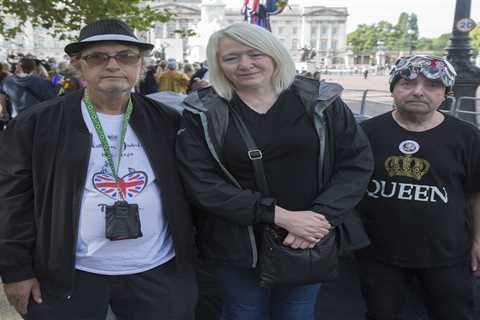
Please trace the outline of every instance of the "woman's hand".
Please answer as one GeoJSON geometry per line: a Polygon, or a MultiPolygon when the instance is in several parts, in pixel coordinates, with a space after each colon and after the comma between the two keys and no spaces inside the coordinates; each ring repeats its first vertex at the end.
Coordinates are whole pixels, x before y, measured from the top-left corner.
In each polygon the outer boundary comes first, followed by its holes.
{"type": "Polygon", "coordinates": [[[289,211],[276,205],[275,210],[275,224],[285,229],[294,235],[310,242],[314,242],[315,243],[322,239],[328,233],[331,228],[330,224],[327,220],[324,215],[310,211],[289,211]]]}
{"type": "Polygon", "coordinates": [[[288,233],[283,242],[283,246],[288,246],[294,249],[302,249],[313,248],[316,244],[316,242],[313,242],[306,240],[291,233],[288,233]]]}

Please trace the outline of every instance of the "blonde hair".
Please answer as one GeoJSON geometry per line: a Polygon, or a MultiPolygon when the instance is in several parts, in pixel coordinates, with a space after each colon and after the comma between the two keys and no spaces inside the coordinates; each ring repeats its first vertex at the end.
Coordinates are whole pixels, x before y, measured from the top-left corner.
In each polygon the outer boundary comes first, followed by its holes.
{"type": "Polygon", "coordinates": [[[222,39],[229,38],[244,45],[251,47],[269,56],[274,62],[274,71],[272,77],[272,84],[276,93],[279,94],[290,86],[294,80],[296,71],[294,62],[284,45],[268,31],[258,26],[246,23],[237,23],[231,25],[212,34],[208,42],[207,49],[207,57],[209,73],[209,81],[219,96],[231,101],[235,89],[232,83],[226,77],[220,65],[219,54],[219,44],[222,39]]]}

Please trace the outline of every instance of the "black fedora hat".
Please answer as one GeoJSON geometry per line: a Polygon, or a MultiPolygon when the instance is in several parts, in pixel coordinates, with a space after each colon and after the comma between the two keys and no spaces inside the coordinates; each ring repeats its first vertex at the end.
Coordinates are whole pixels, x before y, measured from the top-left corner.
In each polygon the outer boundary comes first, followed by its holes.
{"type": "Polygon", "coordinates": [[[144,50],[153,50],[154,45],[140,41],[135,35],[132,29],[123,21],[116,19],[102,19],[89,24],[81,29],[78,42],[69,43],[63,50],[70,56],[71,56],[79,52],[87,45],[100,42],[110,41],[127,43],[135,45],[144,50]]]}

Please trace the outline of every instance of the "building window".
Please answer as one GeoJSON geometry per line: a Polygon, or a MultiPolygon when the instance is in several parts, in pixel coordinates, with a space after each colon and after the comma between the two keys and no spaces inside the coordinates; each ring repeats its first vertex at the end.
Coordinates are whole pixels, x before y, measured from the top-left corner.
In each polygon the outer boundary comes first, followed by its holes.
{"type": "Polygon", "coordinates": [[[283,35],[284,31],[284,27],[278,27],[278,35],[283,35]]]}
{"type": "Polygon", "coordinates": [[[188,28],[188,21],[186,19],[182,19],[180,20],[179,21],[179,29],[183,29],[186,28],[184,29],[188,28]]]}
{"type": "Polygon", "coordinates": [[[331,49],[335,51],[336,49],[337,51],[337,40],[332,39],[331,44],[331,49]]]}
{"type": "Polygon", "coordinates": [[[312,26],[311,29],[311,35],[312,39],[314,36],[316,39],[317,31],[318,30],[316,26],[312,26]]]}
{"type": "Polygon", "coordinates": [[[337,35],[338,31],[338,27],[332,27],[332,35],[335,36],[337,35]]]}
{"type": "Polygon", "coordinates": [[[294,50],[298,49],[298,46],[299,40],[295,38],[291,40],[293,41],[292,42],[291,49],[294,50]]]}
{"type": "Polygon", "coordinates": [[[316,50],[317,48],[317,43],[316,39],[311,39],[310,45],[311,47],[311,49],[316,50]]]}
{"type": "Polygon", "coordinates": [[[320,43],[320,50],[325,51],[327,50],[327,39],[322,39],[320,43]]]}
{"type": "Polygon", "coordinates": [[[297,35],[298,33],[298,28],[297,27],[293,27],[292,29],[292,33],[293,35],[297,35]]]}
{"type": "Polygon", "coordinates": [[[175,20],[171,20],[167,22],[167,38],[176,38],[176,34],[174,32],[176,29],[176,22],[175,20]]]}
{"type": "Polygon", "coordinates": [[[155,38],[162,38],[164,37],[163,33],[164,27],[164,23],[157,23],[155,26],[154,30],[155,38]]]}
{"type": "Polygon", "coordinates": [[[326,25],[322,25],[321,28],[321,36],[327,36],[328,28],[326,25]]]}

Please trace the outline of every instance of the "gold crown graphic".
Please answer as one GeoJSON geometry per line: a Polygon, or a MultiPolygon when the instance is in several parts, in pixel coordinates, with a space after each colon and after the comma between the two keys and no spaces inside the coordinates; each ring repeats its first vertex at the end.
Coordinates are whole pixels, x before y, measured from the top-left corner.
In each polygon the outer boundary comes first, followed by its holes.
{"type": "Polygon", "coordinates": [[[390,177],[397,176],[401,176],[410,177],[419,180],[427,173],[431,166],[429,162],[423,159],[412,157],[412,155],[405,155],[403,156],[392,156],[386,159],[385,164],[385,168],[388,173],[390,177]]]}

